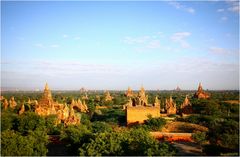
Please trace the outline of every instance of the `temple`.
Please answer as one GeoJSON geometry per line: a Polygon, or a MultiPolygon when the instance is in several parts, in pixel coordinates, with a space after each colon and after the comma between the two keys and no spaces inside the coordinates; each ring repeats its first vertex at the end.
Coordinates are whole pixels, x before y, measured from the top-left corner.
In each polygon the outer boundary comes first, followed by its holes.
{"type": "MultiPolygon", "coordinates": [[[[138,94],[136,94],[136,95],[132,93],[134,95],[131,97],[129,97],[128,102],[124,105],[124,109],[125,109],[127,125],[133,124],[144,123],[144,121],[148,119],[149,117],[150,116],[155,118],[160,117],[160,102],[156,96],[154,104],[148,104],[148,95],[145,94],[145,90],[142,86],[138,94]]],[[[129,89],[128,91],[125,93],[128,93],[129,89]]],[[[128,96],[126,95],[125,95],[126,97],[128,96]]]]}
{"type": "Polygon", "coordinates": [[[171,95],[169,99],[166,99],[165,104],[165,109],[167,113],[167,115],[176,114],[177,109],[176,108],[176,104],[173,100],[171,95]]]}
{"type": "Polygon", "coordinates": [[[177,88],[176,87],[175,91],[181,91],[180,87],[178,85],[177,88]]]}
{"type": "Polygon", "coordinates": [[[203,89],[201,83],[199,83],[198,90],[194,95],[195,98],[202,99],[206,99],[210,97],[210,94],[207,93],[203,91],[203,89]]]}
{"type": "Polygon", "coordinates": [[[23,103],[19,112],[19,115],[23,114],[25,111],[25,107],[23,103]]]}
{"type": "Polygon", "coordinates": [[[104,97],[105,102],[110,101],[112,101],[113,98],[107,90],[105,93],[105,99],[104,97]]]}
{"type": "Polygon", "coordinates": [[[15,109],[15,108],[17,105],[16,100],[15,102],[14,97],[11,97],[9,101],[9,104],[10,108],[15,109]]]}
{"type": "Polygon", "coordinates": [[[42,98],[37,102],[36,103],[35,113],[41,116],[56,115],[57,115],[57,123],[59,123],[63,122],[65,126],[66,125],[71,125],[80,124],[80,118],[81,114],[79,113],[75,113],[75,110],[73,109],[77,108],[79,112],[89,112],[84,100],[84,104],[83,105],[80,99],[75,103],[73,100],[72,103],[68,108],[68,105],[64,104],[56,103],[58,102],[53,101],[51,92],[49,88],[47,83],[46,83],[42,98]]]}
{"type": "Polygon", "coordinates": [[[134,94],[131,88],[129,86],[128,89],[125,93],[125,96],[128,97],[133,97],[134,95],[134,94]]]}
{"type": "Polygon", "coordinates": [[[187,94],[184,101],[181,105],[180,108],[181,115],[182,114],[192,114],[193,112],[192,106],[189,100],[187,94]]]}

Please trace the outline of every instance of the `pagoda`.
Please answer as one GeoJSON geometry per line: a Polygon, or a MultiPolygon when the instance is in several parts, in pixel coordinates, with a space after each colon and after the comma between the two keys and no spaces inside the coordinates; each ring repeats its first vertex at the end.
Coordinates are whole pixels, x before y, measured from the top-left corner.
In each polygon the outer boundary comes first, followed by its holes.
{"type": "Polygon", "coordinates": [[[128,97],[133,97],[134,95],[134,94],[131,88],[129,86],[128,89],[125,93],[125,96],[128,97]]]}
{"type": "Polygon", "coordinates": [[[167,112],[168,115],[172,114],[176,114],[177,109],[176,108],[176,104],[173,100],[171,95],[169,99],[166,99],[165,104],[165,108],[167,112]]]}
{"type": "Polygon", "coordinates": [[[113,98],[107,90],[105,93],[105,99],[104,97],[105,102],[110,101],[112,101],[113,98]]]}
{"type": "Polygon", "coordinates": [[[194,95],[195,98],[202,99],[206,99],[210,97],[210,94],[207,93],[203,91],[203,89],[201,83],[199,83],[198,90],[194,95]]]}
{"type": "Polygon", "coordinates": [[[193,111],[192,106],[189,100],[187,94],[184,101],[181,105],[180,107],[181,113],[182,114],[192,114],[193,111]]]}
{"type": "MultiPolygon", "coordinates": [[[[71,125],[80,124],[80,118],[79,114],[77,115],[74,110],[73,105],[70,106],[70,110],[69,107],[65,104],[60,104],[57,102],[53,101],[52,95],[47,83],[46,83],[43,94],[42,98],[37,102],[36,103],[35,113],[41,116],[56,115],[57,115],[57,123],[59,123],[63,122],[65,124],[63,125],[68,125],[73,124],[71,125]]],[[[86,108],[86,104],[84,107],[86,108]]]]}

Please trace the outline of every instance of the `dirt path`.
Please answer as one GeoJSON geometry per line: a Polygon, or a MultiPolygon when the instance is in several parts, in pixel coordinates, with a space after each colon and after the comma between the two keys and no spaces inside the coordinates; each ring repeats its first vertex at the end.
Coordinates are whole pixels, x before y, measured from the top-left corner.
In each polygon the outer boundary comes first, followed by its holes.
{"type": "Polygon", "coordinates": [[[205,155],[202,152],[202,151],[201,147],[197,144],[192,142],[174,142],[173,145],[177,148],[179,152],[178,151],[177,156],[200,156],[205,155]]]}

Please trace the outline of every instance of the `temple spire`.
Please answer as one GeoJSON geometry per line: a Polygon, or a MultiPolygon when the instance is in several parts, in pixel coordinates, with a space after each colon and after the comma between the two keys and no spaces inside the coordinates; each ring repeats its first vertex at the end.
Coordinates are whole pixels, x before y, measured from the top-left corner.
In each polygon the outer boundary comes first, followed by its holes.
{"type": "Polygon", "coordinates": [[[48,83],[46,83],[45,86],[45,90],[49,90],[48,83]]]}
{"type": "Polygon", "coordinates": [[[200,81],[198,88],[198,91],[202,91],[203,89],[202,90],[202,85],[200,81]]]}

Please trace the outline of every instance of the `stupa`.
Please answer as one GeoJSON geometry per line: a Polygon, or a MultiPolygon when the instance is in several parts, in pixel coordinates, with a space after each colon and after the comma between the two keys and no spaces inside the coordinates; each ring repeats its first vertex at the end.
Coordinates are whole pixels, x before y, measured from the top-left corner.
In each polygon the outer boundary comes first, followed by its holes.
{"type": "Polygon", "coordinates": [[[15,108],[17,105],[16,100],[15,102],[14,97],[11,97],[9,101],[9,104],[10,108],[15,109],[15,108]]]}
{"type": "Polygon", "coordinates": [[[125,93],[125,96],[128,97],[133,97],[134,95],[134,94],[131,88],[129,86],[128,89],[125,93]]]}
{"type": "Polygon", "coordinates": [[[36,103],[35,113],[41,116],[56,115],[57,115],[58,121],[57,119],[57,123],[64,122],[64,125],[68,125],[73,124],[71,125],[79,124],[80,122],[80,117],[74,113],[73,105],[72,104],[69,110],[69,107],[65,104],[60,104],[54,101],[53,101],[51,92],[49,88],[47,83],[46,83],[43,94],[42,98],[37,102],[36,103]]]}
{"type": "Polygon", "coordinates": [[[4,109],[7,109],[9,105],[9,104],[6,98],[5,98],[3,102],[4,109]]]}
{"type": "Polygon", "coordinates": [[[184,101],[181,105],[180,108],[181,113],[184,114],[192,114],[193,112],[192,106],[189,100],[187,94],[184,101]]]}
{"type": "Polygon", "coordinates": [[[176,104],[173,100],[171,95],[169,99],[166,99],[165,104],[165,108],[167,112],[168,115],[172,114],[176,114],[177,109],[176,108],[176,104]]]}
{"type": "Polygon", "coordinates": [[[105,99],[104,97],[105,102],[110,101],[112,101],[113,98],[107,90],[105,93],[105,99]]]}
{"type": "Polygon", "coordinates": [[[160,106],[160,101],[156,95],[155,100],[155,101],[153,105],[156,106],[160,106]]]}
{"type": "Polygon", "coordinates": [[[210,97],[210,94],[207,93],[203,91],[203,89],[201,83],[199,83],[198,90],[194,95],[195,98],[202,99],[206,99],[210,97]]]}
{"type": "Polygon", "coordinates": [[[25,107],[23,103],[19,112],[19,115],[23,114],[25,111],[25,107]]]}

